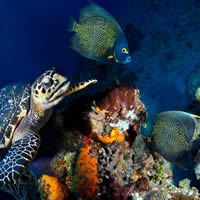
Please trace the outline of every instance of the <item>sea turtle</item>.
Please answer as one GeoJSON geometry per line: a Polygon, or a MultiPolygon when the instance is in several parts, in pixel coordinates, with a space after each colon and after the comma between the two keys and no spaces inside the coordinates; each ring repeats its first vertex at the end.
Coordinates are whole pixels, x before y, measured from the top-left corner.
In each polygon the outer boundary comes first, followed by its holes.
{"type": "Polygon", "coordinates": [[[35,81],[32,85],[28,84],[14,85],[7,86],[0,90],[0,150],[7,149],[6,154],[0,162],[0,185],[15,182],[21,172],[34,158],[38,150],[40,142],[40,137],[38,133],[39,131],[48,120],[52,113],[53,107],[62,101],[64,97],[89,85],[98,81],[96,80],[90,80],[86,82],[80,83],[76,86],[70,88],[70,81],[53,69],[52,70],[48,70],[35,80],[35,81]]]}

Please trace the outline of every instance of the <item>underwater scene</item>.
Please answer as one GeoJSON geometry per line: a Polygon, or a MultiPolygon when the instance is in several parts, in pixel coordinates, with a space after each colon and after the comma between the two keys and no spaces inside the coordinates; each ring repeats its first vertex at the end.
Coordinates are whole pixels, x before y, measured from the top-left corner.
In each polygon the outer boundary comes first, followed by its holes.
{"type": "Polygon", "coordinates": [[[80,0],[6,1],[0,0],[0,120],[0,200],[200,200],[200,0],[80,0]]]}

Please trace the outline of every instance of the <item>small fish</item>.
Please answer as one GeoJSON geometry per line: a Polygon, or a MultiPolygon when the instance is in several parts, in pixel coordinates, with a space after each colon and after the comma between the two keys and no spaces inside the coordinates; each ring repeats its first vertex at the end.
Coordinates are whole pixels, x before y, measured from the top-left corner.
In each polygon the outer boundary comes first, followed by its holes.
{"type": "Polygon", "coordinates": [[[69,24],[68,31],[75,32],[71,39],[69,46],[76,51],[81,55],[88,58],[104,63],[112,61],[119,63],[125,64],[130,62],[131,58],[129,54],[128,44],[124,34],[121,28],[114,18],[104,9],[93,2],[85,7],[81,10],[79,18],[79,23],[72,19],[69,24]]]}
{"type": "Polygon", "coordinates": [[[188,162],[190,155],[190,151],[193,140],[194,142],[199,136],[199,129],[198,131],[199,124],[197,118],[200,117],[186,112],[178,111],[168,111],[160,113],[153,117],[148,120],[144,128],[141,130],[143,135],[150,137],[150,142],[148,143],[151,150],[155,151],[161,155],[167,160],[176,165],[184,169],[188,169],[188,162]]]}

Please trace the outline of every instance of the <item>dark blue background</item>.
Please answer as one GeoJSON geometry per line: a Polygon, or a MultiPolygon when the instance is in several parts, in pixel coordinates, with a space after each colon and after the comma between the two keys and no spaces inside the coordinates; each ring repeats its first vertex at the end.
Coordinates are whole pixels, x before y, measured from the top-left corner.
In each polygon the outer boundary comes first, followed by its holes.
{"type": "MultiPolygon", "coordinates": [[[[70,1],[65,0],[57,1],[52,0],[44,1],[24,1],[0,1],[0,66],[1,72],[0,74],[1,86],[11,82],[22,81],[32,79],[49,67],[56,66],[60,68],[71,76],[74,74],[79,56],[72,52],[67,46],[67,32],[66,30],[68,17],[78,10],[79,6],[77,3],[69,3],[70,1]]],[[[78,2],[81,6],[82,1],[78,2]]]]}

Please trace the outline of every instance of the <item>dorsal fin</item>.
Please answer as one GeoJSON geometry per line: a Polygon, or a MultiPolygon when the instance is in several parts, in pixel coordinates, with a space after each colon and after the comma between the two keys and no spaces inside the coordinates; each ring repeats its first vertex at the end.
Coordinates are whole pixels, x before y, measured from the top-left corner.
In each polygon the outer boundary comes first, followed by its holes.
{"type": "Polygon", "coordinates": [[[81,22],[88,19],[89,18],[94,16],[105,17],[110,19],[116,23],[116,21],[110,13],[109,13],[103,8],[97,5],[96,3],[92,2],[90,4],[81,9],[79,18],[79,22],[81,22]]]}

